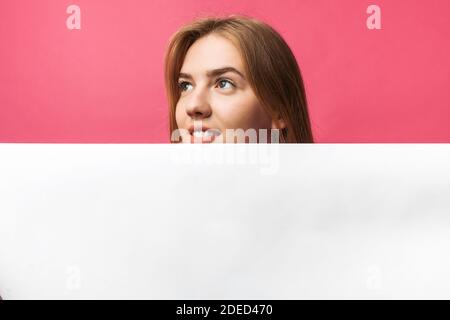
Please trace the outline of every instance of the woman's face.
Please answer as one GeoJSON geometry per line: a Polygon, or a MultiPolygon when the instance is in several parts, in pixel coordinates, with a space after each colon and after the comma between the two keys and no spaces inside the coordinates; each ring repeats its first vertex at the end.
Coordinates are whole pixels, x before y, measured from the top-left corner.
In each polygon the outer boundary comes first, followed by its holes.
{"type": "Polygon", "coordinates": [[[220,142],[256,142],[252,133],[258,133],[259,129],[268,129],[281,127],[279,122],[274,122],[261,105],[247,80],[242,59],[238,50],[231,41],[219,35],[211,34],[196,41],[189,49],[181,69],[178,83],[181,94],[176,107],[176,120],[183,142],[215,143],[220,142]],[[248,134],[242,141],[243,134],[246,130],[248,134]]]}

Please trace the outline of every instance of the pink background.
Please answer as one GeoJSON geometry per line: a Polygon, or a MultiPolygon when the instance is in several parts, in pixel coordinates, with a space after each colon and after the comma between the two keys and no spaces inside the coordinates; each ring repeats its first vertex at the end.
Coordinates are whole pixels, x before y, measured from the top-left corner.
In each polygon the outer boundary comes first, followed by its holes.
{"type": "Polygon", "coordinates": [[[167,110],[163,79],[163,58],[168,39],[179,26],[195,17],[210,14],[242,13],[264,20],[276,28],[285,38],[297,56],[305,81],[315,137],[318,142],[450,142],[450,0],[268,0],[262,1],[228,0],[224,1],[208,0],[185,1],[175,0],[79,0],[75,1],[49,0],[6,0],[0,3],[0,142],[84,142],[167,143],[167,110]],[[368,30],[366,26],[366,8],[371,4],[378,4],[382,11],[382,30],[368,30]],[[66,9],[71,3],[81,7],[81,30],[68,30],[66,26],[66,9]]]}

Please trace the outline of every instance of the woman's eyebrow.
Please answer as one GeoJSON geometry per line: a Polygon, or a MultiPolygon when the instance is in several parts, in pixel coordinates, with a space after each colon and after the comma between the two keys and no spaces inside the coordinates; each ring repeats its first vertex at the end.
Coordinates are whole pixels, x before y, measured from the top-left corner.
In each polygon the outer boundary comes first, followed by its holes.
{"type": "MultiPolygon", "coordinates": [[[[237,74],[244,79],[245,79],[244,75],[236,69],[233,67],[224,67],[222,68],[216,69],[208,71],[207,71],[206,75],[211,78],[214,77],[216,77],[222,74],[229,72],[233,72],[237,74]]],[[[180,73],[179,76],[181,78],[191,79],[193,78],[190,74],[186,73],[180,73]]]]}
{"type": "Polygon", "coordinates": [[[223,67],[225,68],[216,69],[208,71],[207,74],[208,77],[216,77],[224,73],[231,72],[233,72],[237,74],[244,79],[245,79],[244,75],[236,69],[233,67],[223,67]]]}

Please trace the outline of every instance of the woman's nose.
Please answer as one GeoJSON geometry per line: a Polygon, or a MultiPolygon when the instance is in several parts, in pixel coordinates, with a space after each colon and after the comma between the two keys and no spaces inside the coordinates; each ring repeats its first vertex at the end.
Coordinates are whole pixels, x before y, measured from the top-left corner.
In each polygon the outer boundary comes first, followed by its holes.
{"type": "Polygon", "coordinates": [[[204,91],[199,90],[196,92],[194,91],[191,96],[191,100],[188,103],[186,110],[187,114],[192,118],[196,120],[206,118],[211,115],[212,111],[209,101],[208,94],[204,91]]]}

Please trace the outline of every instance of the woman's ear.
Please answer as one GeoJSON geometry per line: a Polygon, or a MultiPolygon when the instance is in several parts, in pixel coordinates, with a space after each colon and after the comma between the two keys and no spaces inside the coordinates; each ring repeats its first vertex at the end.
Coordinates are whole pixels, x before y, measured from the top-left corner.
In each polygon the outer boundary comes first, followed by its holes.
{"type": "Polygon", "coordinates": [[[286,124],[284,120],[280,117],[277,119],[273,119],[272,122],[272,129],[282,129],[286,128],[286,124]]]}

